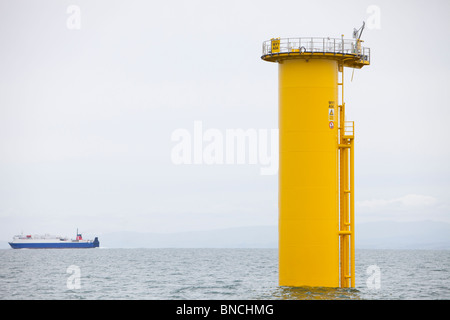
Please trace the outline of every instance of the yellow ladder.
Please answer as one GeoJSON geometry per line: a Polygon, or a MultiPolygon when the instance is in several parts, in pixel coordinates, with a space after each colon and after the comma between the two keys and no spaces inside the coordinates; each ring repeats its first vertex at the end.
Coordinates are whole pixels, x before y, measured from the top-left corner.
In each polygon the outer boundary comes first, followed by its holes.
{"type": "Polygon", "coordinates": [[[354,121],[345,121],[344,83],[344,77],[343,66],[339,65],[338,70],[341,75],[341,82],[337,84],[342,88],[341,99],[341,104],[338,104],[339,110],[339,136],[338,140],[339,158],[339,202],[340,206],[339,223],[339,229],[338,234],[340,238],[340,286],[346,288],[355,286],[355,247],[354,224],[354,121]]]}

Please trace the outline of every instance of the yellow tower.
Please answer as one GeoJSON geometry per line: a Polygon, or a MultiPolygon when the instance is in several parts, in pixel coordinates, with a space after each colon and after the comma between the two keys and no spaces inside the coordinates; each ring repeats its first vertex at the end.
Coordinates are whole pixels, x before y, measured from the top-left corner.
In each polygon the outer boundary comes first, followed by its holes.
{"type": "Polygon", "coordinates": [[[322,38],[277,38],[263,42],[262,60],[278,63],[279,83],[279,244],[279,286],[354,287],[355,280],[354,251],[354,201],[353,156],[354,127],[353,122],[345,121],[344,84],[344,67],[359,68],[370,64],[370,49],[361,46],[362,40],[354,32],[354,40],[322,38]]]}

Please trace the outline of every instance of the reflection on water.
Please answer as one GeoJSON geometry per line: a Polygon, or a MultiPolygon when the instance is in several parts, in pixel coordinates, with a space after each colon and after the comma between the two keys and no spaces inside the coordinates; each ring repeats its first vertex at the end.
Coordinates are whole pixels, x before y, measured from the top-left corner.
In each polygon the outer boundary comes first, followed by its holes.
{"type": "Polygon", "coordinates": [[[347,300],[362,299],[359,295],[359,291],[354,288],[340,288],[318,287],[279,287],[273,294],[274,299],[290,300],[347,300]]]}

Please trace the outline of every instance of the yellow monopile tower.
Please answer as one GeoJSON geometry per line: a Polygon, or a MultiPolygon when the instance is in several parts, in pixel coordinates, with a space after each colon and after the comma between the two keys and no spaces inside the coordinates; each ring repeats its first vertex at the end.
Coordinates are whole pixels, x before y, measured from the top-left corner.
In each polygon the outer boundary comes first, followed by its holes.
{"type": "Polygon", "coordinates": [[[345,104],[343,100],[344,82],[343,67],[360,68],[370,64],[370,50],[361,46],[360,33],[355,29],[353,40],[325,38],[276,38],[264,42],[262,59],[266,61],[277,62],[279,67],[279,219],[279,286],[354,287],[355,280],[354,249],[354,198],[353,155],[354,127],[353,122],[345,121],[345,104]]]}

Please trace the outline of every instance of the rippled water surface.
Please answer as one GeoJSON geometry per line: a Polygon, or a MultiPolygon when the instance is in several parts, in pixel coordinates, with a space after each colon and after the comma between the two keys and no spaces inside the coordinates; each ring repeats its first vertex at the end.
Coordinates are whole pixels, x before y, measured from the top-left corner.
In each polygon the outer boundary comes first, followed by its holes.
{"type": "Polygon", "coordinates": [[[10,249],[0,250],[0,299],[206,299],[210,300],[247,299],[428,299],[450,299],[450,250],[441,251],[411,250],[357,250],[356,263],[356,285],[355,289],[305,288],[278,287],[278,253],[276,249],[100,249],[14,250],[10,249]]]}

